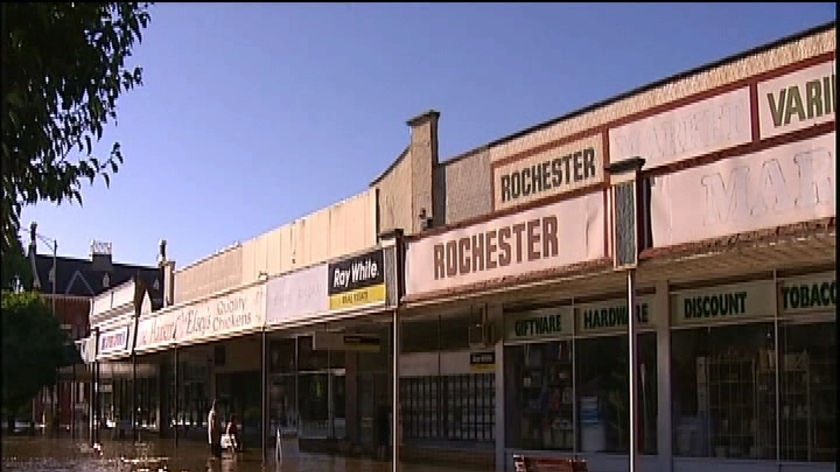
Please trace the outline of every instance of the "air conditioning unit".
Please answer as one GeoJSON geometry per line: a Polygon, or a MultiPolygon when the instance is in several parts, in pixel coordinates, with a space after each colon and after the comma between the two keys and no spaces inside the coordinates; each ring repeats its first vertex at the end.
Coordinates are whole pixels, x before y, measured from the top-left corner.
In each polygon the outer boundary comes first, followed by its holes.
{"type": "Polygon", "coordinates": [[[468,336],[470,348],[481,348],[490,346],[495,343],[495,337],[493,324],[489,322],[484,322],[482,323],[473,325],[468,328],[468,336]]]}

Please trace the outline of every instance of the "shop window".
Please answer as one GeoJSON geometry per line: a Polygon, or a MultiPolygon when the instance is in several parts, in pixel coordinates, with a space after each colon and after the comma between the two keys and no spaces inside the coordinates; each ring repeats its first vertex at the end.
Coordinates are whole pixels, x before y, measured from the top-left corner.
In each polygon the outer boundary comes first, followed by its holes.
{"type": "MultiPolygon", "coordinates": [[[[602,452],[625,453],[629,452],[629,389],[628,336],[608,336],[576,340],[577,402],[579,422],[579,450],[583,452],[602,452]]],[[[656,338],[655,333],[637,334],[638,384],[638,413],[640,420],[638,442],[640,451],[645,454],[655,454],[657,449],[657,381],[656,338]]]]}
{"type": "Polygon", "coordinates": [[[406,321],[402,324],[402,341],[401,350],[404,353],[421,352],[430,352],[438,350],[439,346],[439,338],[438,334],[439,322],[437,318],[429,320],[406,321]]]}
{"type": "Polygon", "coordinates": [[[674,331],[672,335],[672,388],[674,432],[674,455],[681,456],[763,459],[775,459],[776,421],[774,327],[772,323],[756,323],[749,325],[698,328],[674,331]]]}
{"type": "Polygon", "coordinates": [[[506,402],[506,426],[508,447],[539,450],[541,449],[572,450],[574,445],[572,357],[571,341],[558,341],[505,347],[506,382],[505,391],[508,392],[506,402]]]}
{"type": "Polygon", "coordinates": [[[400,382],[402,411],[403,436],[407,441],[416,440],[482,442],[493,442],[495,435],[495,393],[494,374],[465,374],[447,376],[402,378],[400,382]]]}
{"type": "Polygon", "coordinates": [[[780,375],[780,454],[782,460],[803,462],[818,461],[828,462],[836,459],[837,447],[837,385],[836,368],[837,364],[836,323],[831,322],[808,324],[781,324],[780,329],[781,370],[780,375]]]}

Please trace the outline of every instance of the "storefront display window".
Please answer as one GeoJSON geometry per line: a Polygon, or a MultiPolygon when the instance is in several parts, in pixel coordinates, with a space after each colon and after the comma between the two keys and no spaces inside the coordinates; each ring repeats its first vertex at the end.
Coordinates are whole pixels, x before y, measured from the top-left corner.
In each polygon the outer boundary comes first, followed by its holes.
{"type": "Polygon", "coordinates": [[[836,375],[837,359],[836,322],[824,321],[810,324],[782,323],[780,327],[781,372],[780,379],[780,434],[781,446],[780,455],[782,460],[803,462],[818,461],[828,462],[836,459],[837,447],[837,379],[836,375]]]}
{"type": "Polygon", "coordinates": [[[774,324],[766,322],[744,325],[712,327],[676,330],[672,334],[672,379],[674,431],[674,455],[681,456],[775,459],[776,423],[774,324]]]}
{"type": "MultiPolygon", "coordinates": [[[[579,428],[579,450],[583,452],[602,452],[625,453],[629,451],[629,418],[628,337],[624,336],[606,336],[575,340],[575,349],[579,428]]],[[[640,450],[646,454],[655,454],[657,449],[657,382],[656,333],[643,333],[637,335],[639,389],[638,394],[638,413],[641,420],[638,441],[640,450]]]]}
{"type": "Polygon", "coordinates": [[[509,448],[572,450],[574,445],[574,428],[572,364],[572,341],[554,341],[505,347],[506,391],[511,392],[508,396],[506,422],[506,428],[509,448]]]}
{"type": "Polygon", "coordinates": [[[494,374],[464,374],[458,375],[416,377],[402,378],[400,382],[402,402],[403,435],[406,440],[434,440],[484,442],[493,442],[495,435],[495,391],[494,374]]]}

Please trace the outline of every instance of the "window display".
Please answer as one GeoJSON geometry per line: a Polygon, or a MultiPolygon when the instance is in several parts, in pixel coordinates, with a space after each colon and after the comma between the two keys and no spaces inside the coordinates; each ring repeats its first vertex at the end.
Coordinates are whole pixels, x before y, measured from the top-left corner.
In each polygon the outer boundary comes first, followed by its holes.
{"type": "Polygon", "coordinates": [[[493,442],[495,435],[495,375],[491,374],[471,374],[417,377],[408,377],[400,379],[403,431],[403,435],[406,440],[437,440],[483,442],[493,442]]]}
{"type": "Polygon", "coordinates": [[[672,382],[674,418],[674,455],[681,456],[775,459],[775,374],[774,327],[772,323],[754,323],[748,325],[705,327],[672,332],[672,382]]]}
{"type": "MultiPolygon", "coordinates": [[[[579,450],[583,452],[619,452],[626,453],[629,449],[629,417],[628,340],[626,335],[600,337],[576,340],[578,414],[580,425],[579,450]]],[[[637,334],[639,390],[638,397],[639,417],[641,421],[638,440],[639,450],[646,454],[655,454],[657,443],[657,381],[656,338],[655,333],[637,334]]]]}
{"type": "Polygon", "coordinates": [[[781,374],[780,419],[781,459],[793,461],[831,461],[836,458],[837,446],[837,389],[836,370],[837,360],[836,337],[836,322],[819,322],[807,324],[784,323],[780,326],[781,374]]]}
{"type": "Polygon", "coordinates": [[[553,342],[536,343],[505,347],[506,383],[506,391],[509,392],[506,411],[508,448],[572,450],[574,445],[572,358],[571,341],[555,341],[553,342]]]}

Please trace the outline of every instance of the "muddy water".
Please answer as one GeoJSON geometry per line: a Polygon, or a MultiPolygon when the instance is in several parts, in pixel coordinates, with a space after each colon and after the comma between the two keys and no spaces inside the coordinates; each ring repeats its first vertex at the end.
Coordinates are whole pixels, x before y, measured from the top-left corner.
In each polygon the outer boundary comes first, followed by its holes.
{"type": "MultiPolygon", "coordinates": [[[[252,449],[235,456],[225,454],[221,460],[210,459],[206,445],[200,442],[182,441],[176,449],[172,440],[163,441],[155,440],[134,444],[130,442],[103,441],[100,454],[88,447],[87,439],[53,438],[41,436],[2,436],[2,471],[34,472],[158,472],[159,463],[153,462],[157,458],[167,458],[167,467],[163,470],[170,472],[391,472],[391,463],[359,458],[347,458],[322,454],[299,453],[292,444],[285,448],[283,457],[279,463],[273,459],[273,450],[269,451],[271,456],[264,466],[258,449],[252,449]],[[126,461],[132,459],[137,460],[134,465],[126,461]]],[[[401,464],[400,472],[452,472],[463,469],[456,467],[436,467],[419,464],[401,464]]]]}

